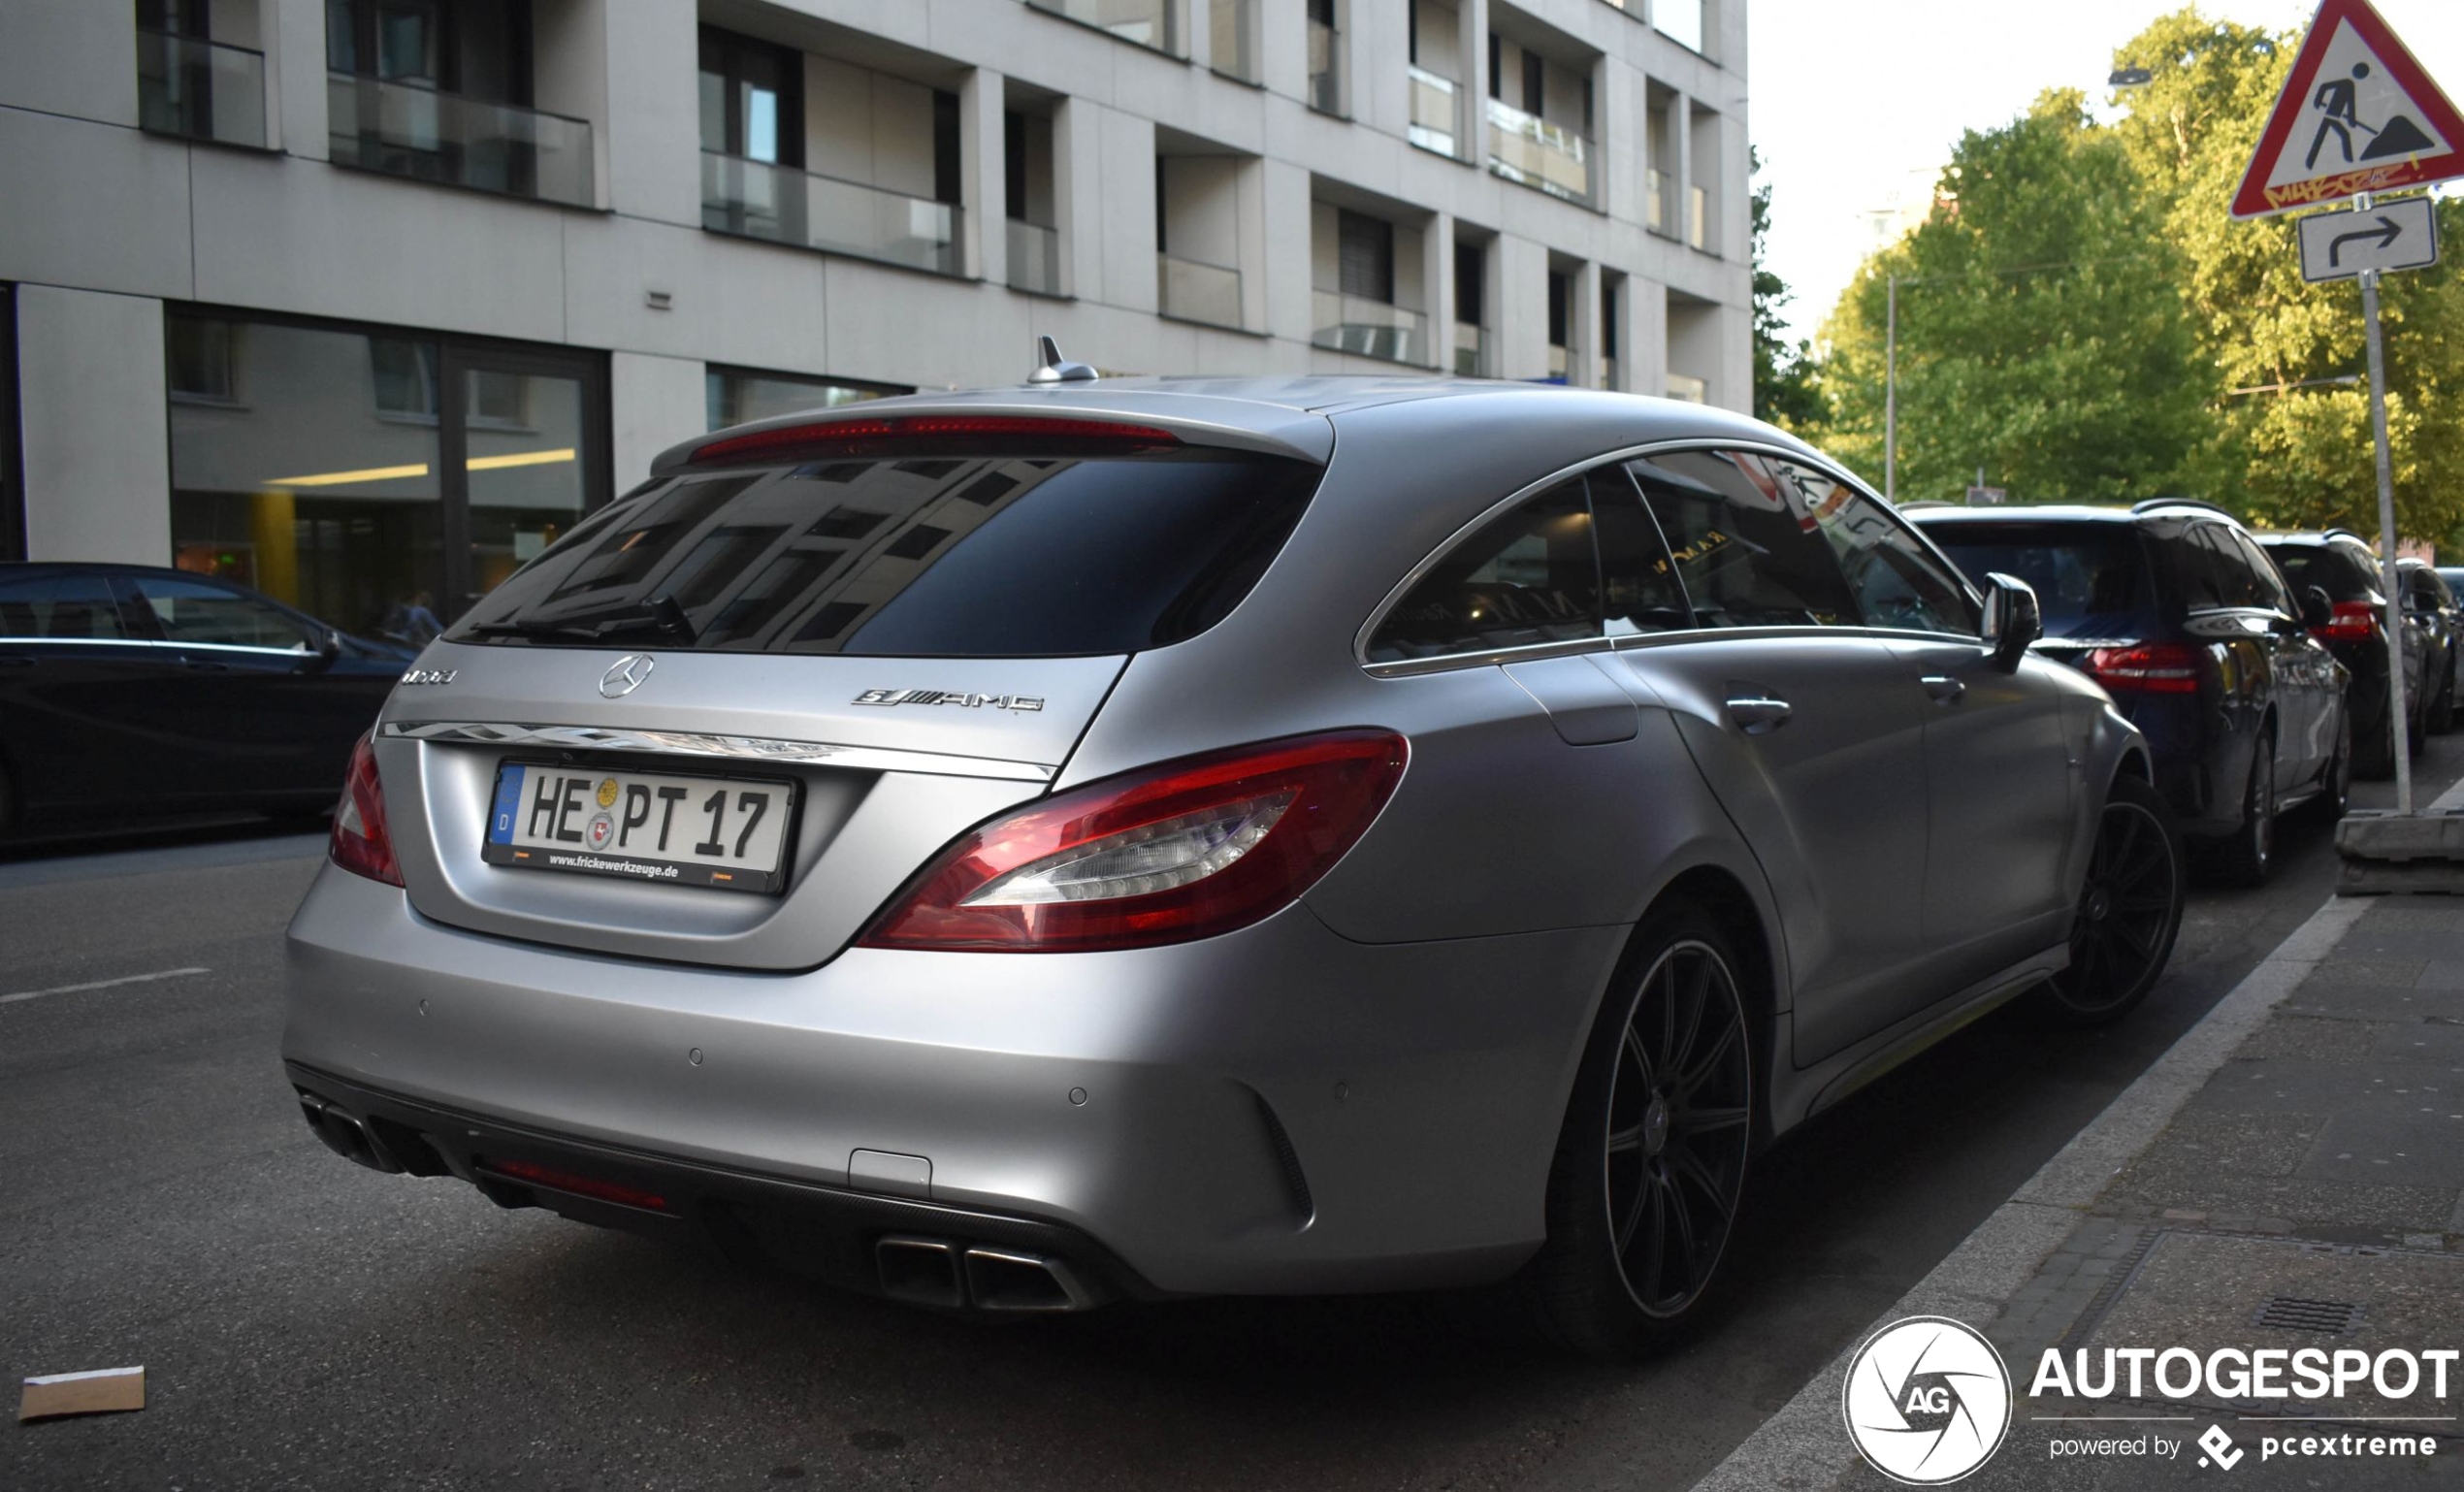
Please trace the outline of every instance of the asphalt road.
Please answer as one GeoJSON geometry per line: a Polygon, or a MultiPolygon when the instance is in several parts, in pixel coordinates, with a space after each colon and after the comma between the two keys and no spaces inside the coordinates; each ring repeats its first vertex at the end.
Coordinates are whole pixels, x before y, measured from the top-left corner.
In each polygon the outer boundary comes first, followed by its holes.
{"type": "MultiPolygon", "coordinates": [[[[530,1213],[503,1213],[461,1183],[380,1177],[330,1155],[303,1126],[276,1062],[279,936],[322,848],[298,836],[194,835],[82,857],[53,848],[0,862],[0,1367],[16,1376],[144,1363],[150,1400],[145,1411],[0,1430],[0,1488],[249,1488],[931,1486],[977,1488],[1685,1488],[1948,1251],[2326,896],[2335,871],[2322,822],[2293,822],[2267,890],[2197,893],[2169,975],[2147,1007],[2115,1031],[2056,1036],[2000,1014],[1972,1026],[1767,1154],[1730,1267],[1735,1287],[1692,1346],[1638,1369],[1563,1361],[1493,1325],[1479,1301],[1456,1297],[1196,1302],[1003,1326],[936,1317],[530,1213]]],[[[2434,742],[2420,764],[2424,801],[2464,772],[2464,735],[2434,742]]]]}

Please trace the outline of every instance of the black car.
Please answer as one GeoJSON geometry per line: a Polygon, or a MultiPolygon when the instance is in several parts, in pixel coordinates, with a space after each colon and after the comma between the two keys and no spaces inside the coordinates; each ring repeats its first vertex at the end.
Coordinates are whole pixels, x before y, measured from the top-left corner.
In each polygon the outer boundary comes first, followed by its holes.
{"type": "Polygon", "coordinates": [[[2240,884],[2257,884],[2270,868],[2276,814],[2316,800],[2342,814],[2351,762],[2344,670],[2309,629],[2329,616],[2327,598],[2310,597],[2307,607],[2248,533],[2223,509],[2179,501],[2155,501],[2132,507],[1919,508],[1906,514],[1974,580],[1995,571],[2027,581],[2040,599],[2045,635],[2037,650],[2069,663],[2099,681],[2150,740],[2157,785],[2182,817],[2185,834],[2209,843],[2220,874],[2240,884]]]}
{"type": "Polygon", "coordinates": [[[2441,572],[2420,559],[2403,558],[2398,561],[2408,613],[2417,619],[2427,637],[2424,665],[2425,697],[2420,713],[2425,732],[2443,735],[2455,729],[2459,656],[2464,650],[2464,609],[2441,572]]]}
{"type": "Polygon", "coordinates": [[[2398,741],[2416,753],[2422,741],[2430,631],[2415,614],[2407,614],[2401,627],[2407,704],[2404,732],[2395,730],[2390,701],[2385,604],[2378,556],[2369,542],[2347,531],[2332,530],[2321,533],[2267,533],[2258,538],[2297,592],[2315,587],[2329,599],[2331,615],[2312,629],[2351,673],[2350,706],[2353,722],[2355,773],[2368,779],[2392,776],[2398,741]]]}
{"type": "Polygon", "coordinates": [[[41,823],[242,808],[279,814],[315,812],[331,806],[340,789],[351,750],[413,655],[402,645],[348,636],[291,607],[226,581],[163,568],[68,563],[0,564],[0,829],[41,823]]]}

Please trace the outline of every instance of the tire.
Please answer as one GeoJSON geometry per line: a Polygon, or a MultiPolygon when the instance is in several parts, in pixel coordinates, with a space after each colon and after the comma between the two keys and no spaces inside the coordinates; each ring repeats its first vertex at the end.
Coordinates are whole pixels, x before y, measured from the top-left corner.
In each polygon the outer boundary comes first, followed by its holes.
{"type": "Polygon", "coordinates": [[[2331,822],[2341,820],[2349,810],[2354,748],[2350,715],[2340,709],[2337,747],[2321,780],[2321,791],[2309,806],[2317,817],[2331,822]]]}
{"type": "Polygon", "coordinates": [[[2452,659],[2439,670],[2442,676],[2440,686],[2432,697],[2424,723],[2426,732],[2430,734],[2448,734],[2455,729],[2455,682],[2452,659]]]}
{"type": "Polygon", "coordinates": [[[2119,1021],[2143,1000],[2161,976],[2179,930],[2186,890],[2181,837],[2170,808],[2152,786],[2134,777],[2115,780],[2102,812],[2071,935],[2071,964],[2041,987],[2033,998],[2037,1012],[2054,1023],[2078,1027],[2102,1026],[2119,1021]]]}
{"type": "Polygon", "coordinates": [[[2386,780],[2394,775],[2394,733],[2392,724],[2392,707],[2390,703],[2383,708],[2378,719],[2361,733],[2355,744],[2352,774],[2356,779],[2376,781],[2386,780]]]}
{"type": "Polygon", "coordinates": [[[2227,885],[2253,889],[2264,884],[2272,867],[2276,805],[2273,775],[2275,756],[2272,734],[2264,729],[2253,746],[2252,767],[2242,799],[2243,824],[2234,835],[2218,846],[2216,868],[2218,879],[2227,885]]]}
{"type": "Polygon", "coordinates": [[[1633,1360],[1679,1340],[1718,1282],[1718,1266],[1735,1227],[1759,1118],[1754,1028],[1737,955],[1716,922],[1699,906],[1680,901],[1646,917],[1617,973],[1586,1046],[1549,1175],[1545,1202],[1547,1240],[1514,1281],[1526,1313],[1543,1335],[1565,1347],[1608,1360],[1633,1360]]]}

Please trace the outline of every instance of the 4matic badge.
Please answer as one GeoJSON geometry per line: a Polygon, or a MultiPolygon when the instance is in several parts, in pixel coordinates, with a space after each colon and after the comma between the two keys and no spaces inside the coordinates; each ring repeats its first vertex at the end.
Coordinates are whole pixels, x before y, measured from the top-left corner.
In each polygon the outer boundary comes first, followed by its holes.
{"type": "Polygon", "coordinates": [[[924,705],[945,705],[971,708],[990,707],[1018,712],[1037,712],[1043,710],[1046,701],[1041,697],[1011,695],[995,695],[922,690],[874,689],[863,691],[853,699],[854,704],[871,706],[924,705]]]}
{"type": "Polygon", "coordinates": [[[1850,1437],[1866,1460],[1885,1475],[1903,1483],[1926,1485],[1958,1481],[1983,1465],[1999,1446],[2013,1417],[2009,1375],[1996,1349],[1971,1327],[1946,1317],[1915,1316],[1892,1323],[1871,1336],[1851,1358],[1843,1390],[1843,1412],[1850,1437]]]}

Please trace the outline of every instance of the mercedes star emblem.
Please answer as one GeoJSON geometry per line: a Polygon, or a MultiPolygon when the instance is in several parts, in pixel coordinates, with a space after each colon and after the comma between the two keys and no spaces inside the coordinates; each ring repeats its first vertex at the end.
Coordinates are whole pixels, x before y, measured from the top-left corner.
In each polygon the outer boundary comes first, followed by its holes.
{"type": "Polygon", "coordinates": [[[599,686],[601,696],[611,698],[626,697],[639,686],[653,671],[655,661],[649,654],[621,657],[603,675],[599,686]]]}

